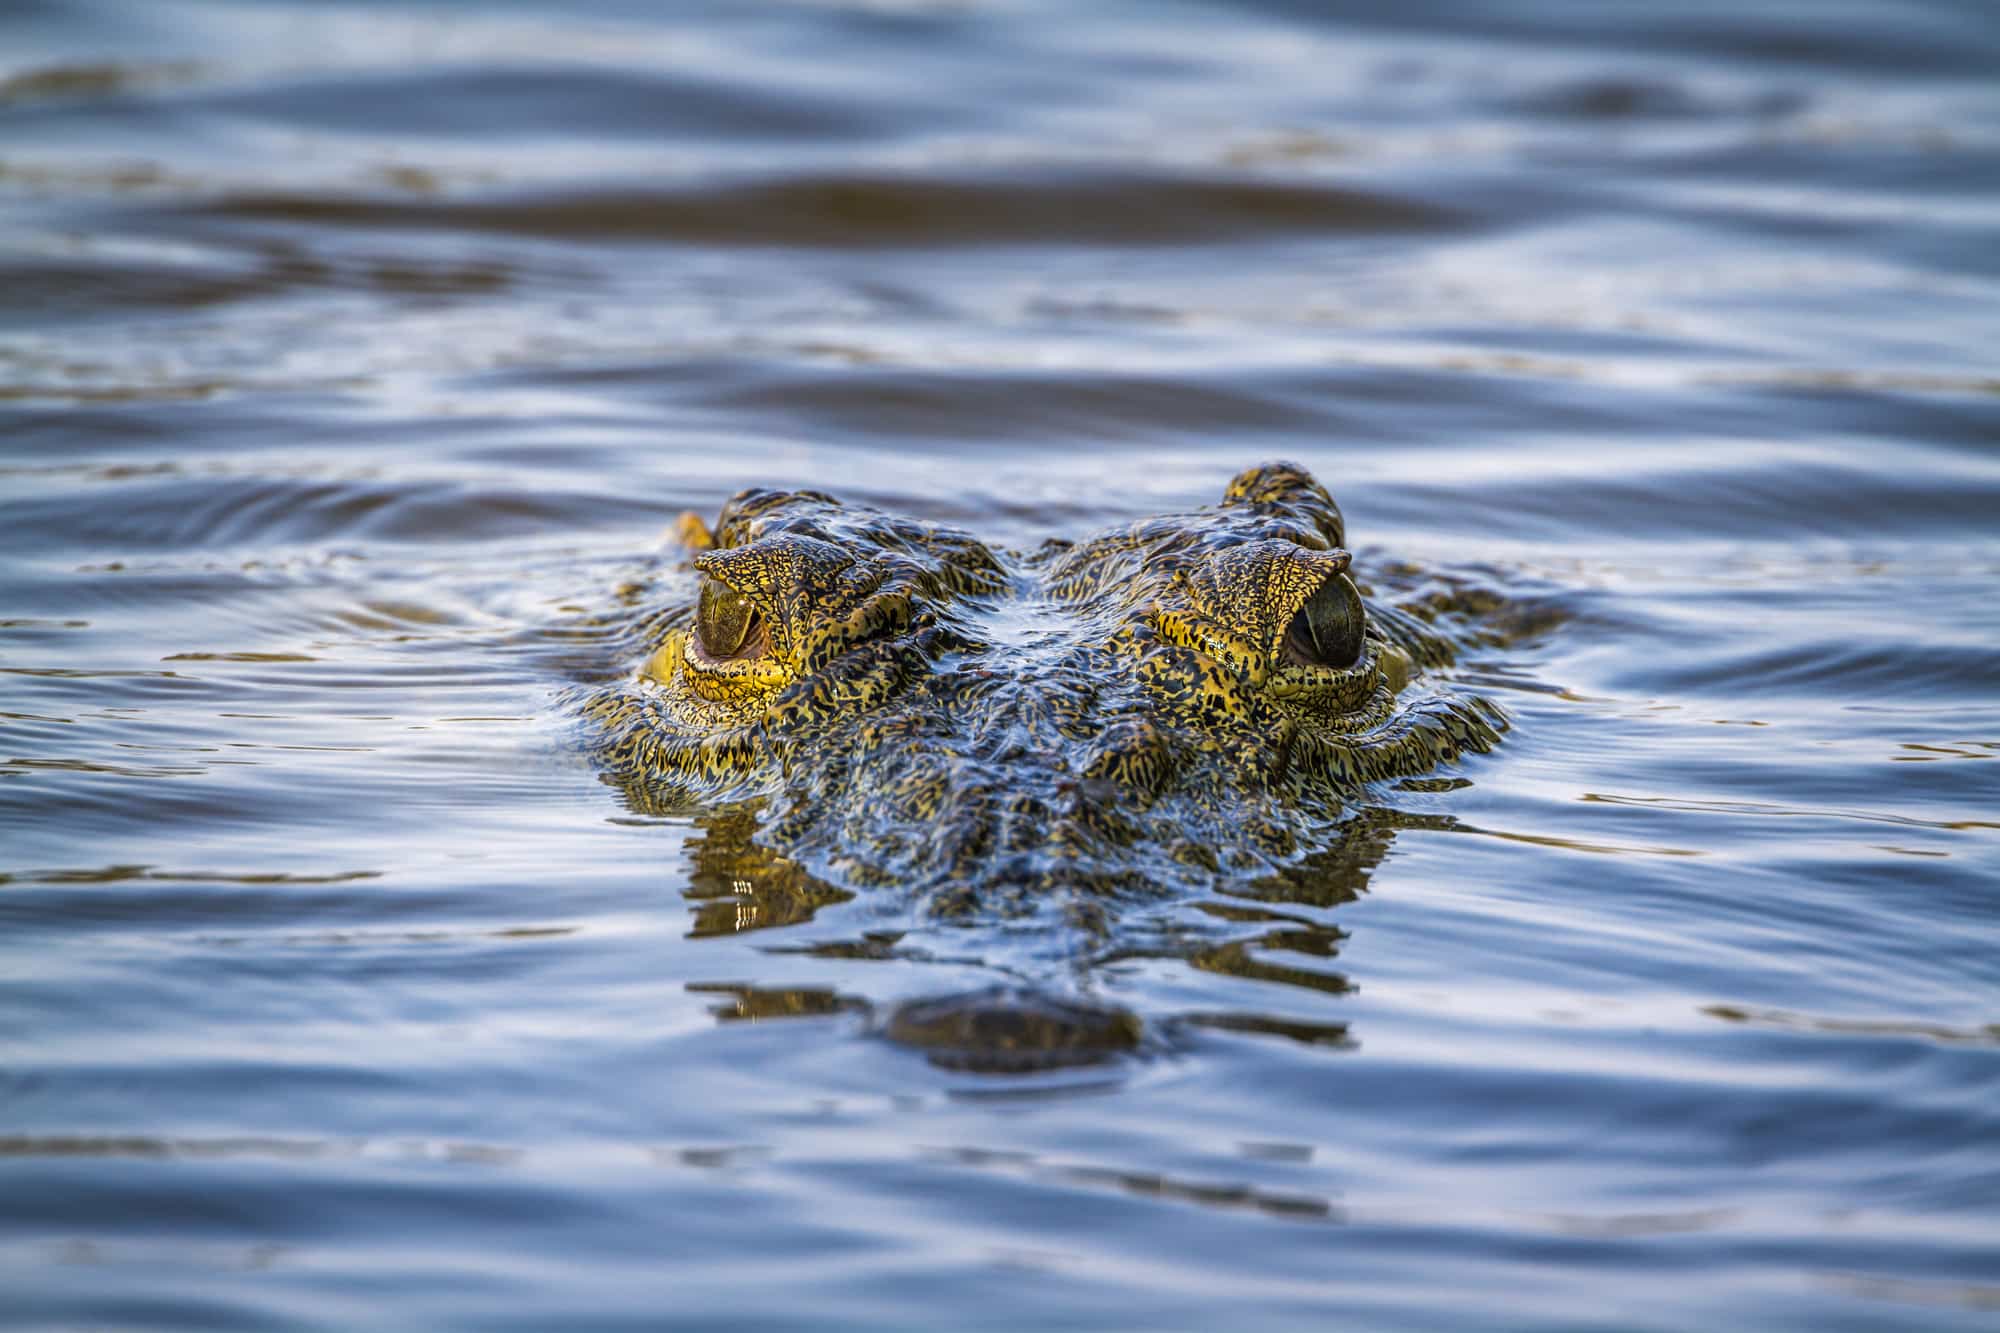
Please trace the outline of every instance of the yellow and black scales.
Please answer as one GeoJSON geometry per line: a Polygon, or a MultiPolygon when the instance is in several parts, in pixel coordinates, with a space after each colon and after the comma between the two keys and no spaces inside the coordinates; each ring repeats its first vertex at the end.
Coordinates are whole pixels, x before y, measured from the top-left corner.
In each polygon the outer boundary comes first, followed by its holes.
{"type": "Polygon", "coordinates": [[[640,810],[747,804],[755,813],[757,851],[820,886],[902,885],[939,915],[1017,914],[1052,906],[1082,924],[1101,924],[1106,902],[1274,872],[1320,845],[1371,784],[1413,776],[1493,744],[1505,724],[1498,709],[1438,678],[1453,656],[1435,598],[1365,604],[1350,574],[1342,516],[1328,492],[1296,464],[1252,467],[1230,482],[1219,504],[1021,553],[991,549],[961,530],[848,505],[816,492],[745,491],[727,503],[712,530],[691,515],[681,525],[700,588],[631,622],[643,667],[584,696],[600,765],[640,810]]]}

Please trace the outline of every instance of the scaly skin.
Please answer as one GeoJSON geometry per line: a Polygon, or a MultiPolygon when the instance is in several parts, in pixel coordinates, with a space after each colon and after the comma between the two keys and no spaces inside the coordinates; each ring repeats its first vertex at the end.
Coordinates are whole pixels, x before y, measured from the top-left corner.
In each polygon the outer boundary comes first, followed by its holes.
{"type": "Polygon", "coordinates": [[[706,597],[659,610],[638,625],[652,651],[639,672],[586,698],[602,767],[640,810],[753,802],[764,818],[756,841],[813,883],[831,886],[903,885],[938,915],[1015,915],[1053,904],[1093,931],[1117,899],[1275,874],[1332,841],[1331,826],[1373,783],[1416,775],[1493,744],[1505,722],[1492,704],[1449,691],[1437,678],[1452,649],[1416,617],[1381,604],[1365,610],[1349,579],[1342,518],[1330,495],[1299,466],[1279,463],[1248,469],[1229,484],[1220,504],[1022,553],[992,550],[960,530],[846,505],[816,492],[745,491],[727,504],[712,531],[690,515],[681,528],[706,597]]]}

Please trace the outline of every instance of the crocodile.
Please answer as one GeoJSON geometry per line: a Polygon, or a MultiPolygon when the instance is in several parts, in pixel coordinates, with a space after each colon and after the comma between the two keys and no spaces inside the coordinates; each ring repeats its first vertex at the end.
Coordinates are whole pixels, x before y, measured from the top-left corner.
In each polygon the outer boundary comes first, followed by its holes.
{"type": "MultiPolygon", "coordinates": [[[[1365,596],[1336,501],[1304,467],[1281,461],[1248,468],[1228,483],[1218,503],[1024,551],[996,549],[957,527],[849,504],[817,491],[744,490],[726,503],[714,524],[684,514],[677,533],[688,558],[664,605],[640,606],[624,625],[636,669],[583,695],[596,763],[636,810],[735,812],[730,883],[783,881],[820,902],[893,887],[931,919],[1027,923],[1068,956],[1107,934],[1120,907],[1279,875],[1338,842],[1346,817],[1384,783],[1413,780],[1496,743],[1509,723],[1500,708],[1449,678],[1457,643],[1432,599],[1365,596]]],[[[894,1017],[886,1027],[936,1049],[1004,1030],[1027,1049],[1070,1050],[1129,1044],[1130,1023],[1071,1021],[1069,1001],[1004,989],[894,1017]]]]}

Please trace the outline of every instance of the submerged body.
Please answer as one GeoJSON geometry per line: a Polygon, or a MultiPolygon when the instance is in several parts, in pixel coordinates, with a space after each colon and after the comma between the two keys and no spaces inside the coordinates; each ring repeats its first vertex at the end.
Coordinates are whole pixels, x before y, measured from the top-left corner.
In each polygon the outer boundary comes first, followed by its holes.
{"type": "Polygon", "coordinates": [[[1274,872],[1334,840],[1341,815],[1375,782],[1413,776],[1494,743],[1504,722],[1495,707],[1448,688],[1451,641],[1428,625],[1436,604],[1365,602],[1353,576],[1341,513],[1325,489],[1297,465],[1268,464],[1237,475],[1216,505],[1022,553],[994,550],[960,530],[846,505],[820,493],[748,491],[728,502],[713,530],[690,517],[682,528],[701,587],[634,627],[651,651],[639,672],[588,697],[604,769],[639,808],[762,801],[757,843],[816,883],[852,887],[900,885],[939,915],[1014,915],[1052,906],[1095,928],[1110,901],[1274,872]]]}

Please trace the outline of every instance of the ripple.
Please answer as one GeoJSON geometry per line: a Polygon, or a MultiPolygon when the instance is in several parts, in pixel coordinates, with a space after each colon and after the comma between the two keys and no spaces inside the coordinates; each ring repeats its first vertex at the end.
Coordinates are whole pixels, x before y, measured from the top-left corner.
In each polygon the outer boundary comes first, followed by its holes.
{"type": "Polygon", "coordinates": [[[1946,1043],[2000,1045],[2000,1023],[1990,1023],[1978,1028],[1957,1028],[1931,1023],[1887,1019],[1881,1020],[1848,1019],[1818,1016],[1773,1009],[1748,1009],[1730,1005],[1715,1004],[1702,1007],[1701,1012],[1730,1023],[1763,1026],[1843,1036],[1906,1038],[1946,1043]]]}
{"type": "Polygon", "coordinates": [[[795,174],[774,180],[673,191],[610,190],[528,192],[449,201],[300,193],[235,194],[182,210],[187,216],[220,220],[507,233],[566,239],[676,241],[723,247],[776,246],[834,248],[1092,245],[1150,246],[1237,242],[1344,233],[1464,230],[1473,219],[1443,205],[1362,190],[1238,177],[1024,170],[983,176],[795,174]]]}
{"type": "Polygon", "coordinates": [[[962,1147],[929,1150],[933,1158],[959,1167],[1019,1172],[1070,1186],[1110,1190],[1147,1199],[1224,1209],[1248,1209],[1286,1221],[1339,1222],[1346,1220],[1343,1211],[1330,1199],[1312,1194],[1271,1191],[1241,1182],[1190,1179],[1157,1172],[1060,1161],[1043,1162],[1029,1155],[962,1147]]]}
{"type": "Polygon", "coordinates": [[[719,387],[703,396],[713,409],[768,415],[864,438],[879,437],[1075,440],[1079,437],[1140,442],[1170,435],[1225,431],[1277,435],[1310,428],[1321,416],[1313,405],[1289,398],[1282,385],[1265,390],[1253,382],[1205,383],[1201,379],[1087,374],[988,373],[871,369],[829,373],[768,373],[747,384],[719,387]]]}
{"type": "Polygon", "coordinates": [[[491,481],[245,475],[212,469],[207,475],[151,477],[125,482],[116,503],[103,503],[95,496],[59,492],[12,500],[5,507],[18,539],[39,533],[45,549],[58,543],[88,548],[219,551],[268,545],[368,540],[436,544],[538,534],[565,529],[585,520],[601,522],[610,508],[656,518],[658,510],[650,504],[552,488],[532,489],[491,481]]]}
{"type": "Polygon", "coordinates": [[[1807,98],[1800,93],[1771,90],[1736,96],[1710,94],[1688,83],[1665,78],[1608,74],[1566,79],[1524,90],[1500,101],[1506,109],[1533,115],[1590,122],[1613,121],[1772,118],[1797,112],[1807,105],[1807,98]]]}
{"type": "MultiPolygon", "coordinates": [[[[12,314],[35,317],[44,328],[53,321],[99,318],[106,310],[188,311],[309,291],[368,291],[392,298],[458,299],[487,297],[505,292],[523,277],[513,264],[493,259],[431,260],[409,255],[316,257],[295,246],[268,243],[251,251],[151,257],[126,253],[20,257],[0,262],[0,281],[9,291],[12,314]]],[[[25,386],[5,388],[7,394],[26,397],[25,386]]],[[[187,385],[187,396],[201,396],[196,385],[187,385]]]]}
{"type": "Polygon", "coordinates": [[[0,79],[0,106],[22,103],[92,99],[155,91],[191,82],[202,73],[203,67],[194,61],[157,61],[149,62],[108,62],[46,65],[0,79]]]}
{"type": "MultiPolygon", "coordinates": [[[[496,138],[568,136],[587,123],[599,137],[657,140],[662,136],[688,136],[704,141],[845,139],[882,131],[913,109],[894,105],[877,111],[859,97],[828,97],[769,82],[754,85],[688,72],[613,67],[601,62],[566,64],[559,59],[535,63],[498,63],[476,67],[420,64],[383,72],[349,72],[320,79],[294,78],[269,81],[259,86],[178,99],[176,109],[187,113],[252,120],[260,124],[403,138],[432,136],[464,143],[496,138]]],[[[952,108],[933,104],[920,109],[933,117],[950,118],[952,108]]]]}

